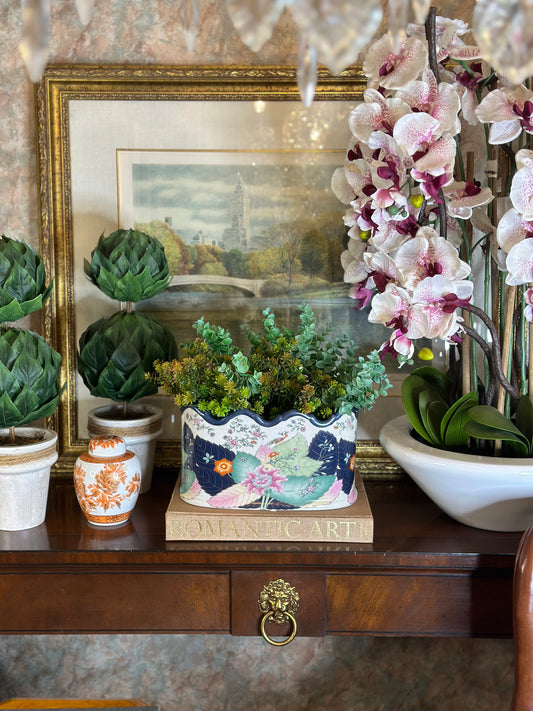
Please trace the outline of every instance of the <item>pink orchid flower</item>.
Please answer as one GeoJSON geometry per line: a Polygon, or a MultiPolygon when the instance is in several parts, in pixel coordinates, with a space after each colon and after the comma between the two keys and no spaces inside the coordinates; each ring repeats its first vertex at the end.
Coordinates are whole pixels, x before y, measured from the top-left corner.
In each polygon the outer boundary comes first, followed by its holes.
{"type": "Polygon", "coordinates": [[[386,89],[398,89],[417,78],[426,65],[428,56],[427,47],[425,42],[415,37],[406,38],[401,43],[399,53],[394,53],[390,36],[387,33],[369,47],[363,65],[363,70],[366,76],[380,86],[386,89]]]}
{"type": "Polygon", "coordinates": [[[375,89],[369,88],[364,91],[364,102],[357,105],[352,111],[349,118],[349,127],[354,137],[359,141],[366,143],[374,131],[381,131],[390,135],[397,120],[405,114],[411,112],[410,106],[400,99],[385,97],[375,89]]]}
{"type": "Polygon", "coordinates": [[[421,338],[439,338],[443,340],[449,340],[460,330],[461,318],[457,311],[459,307],[466,305],[472,294],[472,282],[454,282],[441,275],[437,275],[423,279],[412,292],[396,284],[389,283],[383,293],[376,294],[372,300],[372,309],[369,315],[369,321],[394,328],[400,328],[407,338],[414,340],[421,338]]]}
{"type": "MultiPolygon", "coordinates": [[[[506,283],[510,285],[519,285],[533,283],[533,238],[528,238],[523,240],[514,246],[507,255],[506,266],[508,273],[506,279],[506,283]]],[[[533,237],[533,230],[531,236],[533,237]]]]}
{"type": "Polygon", "coordinates": [[[489,134],[489,142],[495,145],[507,143],[518,137],[523,130],[528,134],[533,134],[533,93],[523,85],[505,87],[492,90],[485,96],[476,109],[476,115],[481,123],[491,123],[489,134]]]}
{"type": "Polygon", "coordinates": [[[470,219],[472,216],[473,208],[482,206],[491,202],[494,197],[490,188],[486,187],[482,188],[479,182],[475,181],[467,181],[465,182],[453,182],[443,188],[443,190],[446,200],[448,214],[454,217],[462,219],[470,219]]]}
{"type": "Polygon", "coordinates": [[[486,77],[487,73],[490,69],[486,70],[484,62],[480,61],[471,63],[468,71],[462,66],[454,67],[453,83],[461,99],[462,116],[466,122],[473,126],[480,123],[475,111],[478,105],[476,93],[479,85],[486,77]]]}
{"type": "Polygon", "coordinates": [[[360,239],[356,238],[351,238],[348,242],[348,247],[341,255],[341,261],[344,271],[344,281],[347,283],[358,284],[364,282],[368,279],[369,273],[364,261],[364,255],[368,245],[360,239]]]}
{"type": "MultiPolygon", "coordinates": [[[[533,237],[533,223],[525,219],[515,208],[510,208],[500,219],[496,230],[498,246],[507,254],[518,244],[529,237],[533,237]]],[[[504,269],[508,268],[504,265],[504,269]]]]}
{"type": "Polygon", "coordinates": [[[382,358],[387,353],[396,358],[400,355],[399,366],[400,367],[414,355],[414,343],[399,329],[395,329],[390,336],[389,341],[382,344],[379,350],[382,358]]]}
{"type": "Polygon", "coordinates": [[[460,281],[469,276],[471,270],[469,265],[459,258],[457,250],[445,239],[441,237],[431,227],[423,227],[418,232],[416,237],[403,244],[394,256],[394,263],[403,276],[402,285],[409,289],[414,289],[418,283],[427,277],[439,274],[453,281],[460,281]]]}
{"type": "Polygon", "coordinates": [[[533,220],[533,151],[525,149],[521,149],[517,153],[515,158],[517,169],[512,181],[510,193],[511,201],[514,207],[521,215],[526,220],[533,220]]]}
{"type": "MultiPolygon", "coordinates": [[[[437,62],[442,63],[448,58],[459,60],[469,61],[482,58],[480,50],[477,46],[466,45],[461,38],[461,36],[469,33],[470,29],[465,21],[438,16],[436,18],[437,62]]],[[[409,25],[408,30],[408,34],[423,39],[425,36],[425,30],[424,26],[418,25],[409,25]]]]}
{"type": "Polygon", "coordinates": [[[461,129],[458,113],[461,107],[460,95],[453,85],[442,82],[438,85],[434,75],[430,68],[425,68],[421,80],[415,80],[396,92],[396,97],[417,112],[423,112],[435,118],[439,122],[441,133],[447,132],[455,136],[461,129]]]}

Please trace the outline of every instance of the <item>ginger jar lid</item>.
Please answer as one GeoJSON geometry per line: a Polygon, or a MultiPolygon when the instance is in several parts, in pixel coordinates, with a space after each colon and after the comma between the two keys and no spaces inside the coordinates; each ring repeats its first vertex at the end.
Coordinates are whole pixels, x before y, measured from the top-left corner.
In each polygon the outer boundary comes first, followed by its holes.
{"type": "Polygon", "coordinates": [[[120,436],[100,436],[90,440],[88,451],[89,455],[100,458],[113,458],[121,456],[126,453],[126,443],[120,436]]]}

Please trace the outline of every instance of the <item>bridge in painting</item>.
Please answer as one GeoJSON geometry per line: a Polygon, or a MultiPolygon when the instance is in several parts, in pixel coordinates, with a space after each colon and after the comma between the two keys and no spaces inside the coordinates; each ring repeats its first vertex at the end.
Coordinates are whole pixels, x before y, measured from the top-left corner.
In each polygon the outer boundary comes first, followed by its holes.
{"type": "Polygon", "coordinates": [[[262,288],[266,280],[262,279],[248,279],[235,277],[216,275],[192,275],[186,274],[173,276],[168,287],[191,285],[211,285],[230,286],[251,294],[256,297],[260,297],[262,288]]]}

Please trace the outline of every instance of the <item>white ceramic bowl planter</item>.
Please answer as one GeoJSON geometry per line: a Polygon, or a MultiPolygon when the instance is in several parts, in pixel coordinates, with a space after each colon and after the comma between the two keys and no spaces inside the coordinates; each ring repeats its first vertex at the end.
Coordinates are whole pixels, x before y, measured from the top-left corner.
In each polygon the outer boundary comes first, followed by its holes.
{"type": "Polygon", "coordinates": [[[150,489],[152,479],[156,442],[162,431],[162,410],[156,406],[145,404],[128,405],[128,411],[132,419],[124,419],[118,414],[121,406],[105,406],[94,409],[88,414],[88,431],[91,438],[116,435],[123,439],[128,450],[136,454],[141,463],[142,477],[140,493],[144,493],[150,489]]]}
{"type": "MultiPolygon", "coordinates": [[[[56,448],[57,434],[50,429],[27,427],[15,428],[16,435],[26,436],[29,440],[38,439],[27,444],[0,446],[0,530],[12,531],[28,529],[40,525],[45,519],[51,467],[57,460],[58,456],[56,448]]],[[[9,430],[1,429],[0,435],[6,436],[9,430]]]]}
{"type": "Polygon", "coordinates": [[[533,520],[533,459],[493,457],[449,452],[430,447],[411,436],[411,426],[406,415],[392,420],[383,427],[380,436],[381,444],[386,451],[412,478],[420,487],[440,508],[457,521],[481,529],[497,531],[524,531],[533,520]]]}

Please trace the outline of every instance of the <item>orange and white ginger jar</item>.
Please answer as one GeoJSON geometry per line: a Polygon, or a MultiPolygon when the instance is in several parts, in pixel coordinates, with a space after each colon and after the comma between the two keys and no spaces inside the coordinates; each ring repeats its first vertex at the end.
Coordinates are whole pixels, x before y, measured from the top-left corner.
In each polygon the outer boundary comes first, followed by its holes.
{"type": "Polygon", "coordinates": [[[109,436],[90,439],[88,451],[77,458],[74,470],[74,485],[79,504],[88,521],[92,524],[100,526],[113,526],[127,521],[136,503],[139,494],[141,482],[141,464],[137,455],[127,449],[124,440],[117,436],[109,436]]]}

